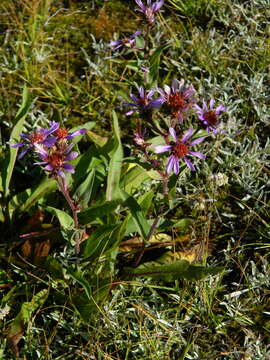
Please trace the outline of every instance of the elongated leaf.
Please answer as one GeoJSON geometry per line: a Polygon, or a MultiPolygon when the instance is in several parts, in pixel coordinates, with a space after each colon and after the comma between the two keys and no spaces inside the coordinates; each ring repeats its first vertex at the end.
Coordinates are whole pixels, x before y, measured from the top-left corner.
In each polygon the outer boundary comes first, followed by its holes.
{"type": "Polygon", "coordinates": [[[24,302],[21,307],[20,311],[16,317],[12,322],[8,334],[8,342],[12,350],[16,357],[19,357],[19,353],[18,344],[23,335],[26,328],[32,316],[33,312],[37,310],[41,306],[43,305],[46,299],[49,291],[45,289],[40,291],[40,292],[33,296],[32,300],[29,302],[24,302]]]}
{"type": "Polygon", "coordinates": [[[89,223],[96,219],[104,216],[109,214],[114,210],[116,209],[120,202],[119,200],[114,200],[112,201],[107,201],[100,205],[94,205],[91,207],[83,211],[78,214],[79,223],[84,225],[89,223]]]}
{"type": "MultiPolygon", "coordinates": [[[[147,212],[152,204],[152,202],[154,195],[154,191],[149,191],[144,194],[137,200],[142,212],[142,216],[146,217],[147,212]]],[[[132,213],[130,213],[127,217],[127,224],[126,228],[125,235],[129,235],[131,233],[138,231],[138,226],[135,221],[132,215],[132,213]]]]}
{"type": "Polygon", "coordinates": [[[84,278],[82,273],[78,271],[74,271],[72,268],[68,268],[67,270],[67,274],[69,275],[84,288],[86,294],[88,298],[88,300],[91,300],[91,296],[92,292],[91,286],[88,281],[84,278]]]}
{"type": "MultiPolygon", "coordinates": [[[[56,190],[57,188],[57,184],[55,180],[53,179],[48,179],[46,176],[37,187],[33,189],[31,189],[31,193],[25,202],[21,204],[19,204],[19,208],[21,212],[27,211],[40,199],[44,196],[44,195],[56,190]]],[[[11,200],[11,209],[14,205],[14,201],[11,200]]]]}
{"type": "MultiPolygon", "coordinates": [[[[19,141],[20,136],[19,135],[22,131],[27,113],[31,105],[31,100],[29,91],[25,85],[23,91],[22,103],[18,112],[15,117],[15,122],[16,124],[12,130],[10,139],[11,143],[15,143],[19,141]]],[[[9,195],[9,187],[16,159],[18,148],[14,148],[10,147],[9,154],[3,168],[2,174],[3,180],[2,179],[4,190],[5,196],[9,195]]]]}
{"type": "Polygon", "coordinates": [[[119,186],[121,171],[123,155],[123,152],[120,135],[120,131],[118,123],[118,119],[116,114],[113,110],[113,119],[114,141],[114,147],[110,155],[111,161],[110,159],[108,174],[107,185],[106,198],[108,201],[120,199],[120,196],[119,186]]]}
{"type": "Polygon", "coordinates": [[[74,227],[74,221],[72,217],[70,215],[63,211],[53,207],[47,206],[46,209],[49,212],[53,214],[57,217],[59,221],[61,226],[65,229],[70,229],[74,227]]]}
{"type": "Polygon", "coordinates": [[[121,186],[127,193],[132,194],[133,191],[138,189],[145,180],[149,179],[149,176],[147,172],[142,168],[138,166],[134,166],[121,178],[121,186]]]}
{"type": "Polygon", "coordinates": [[[146,239],[151,227],[149,223],[147,221],[144,216],[141,208],[135,198],[123,191],[121,191],[121,195],[125,205],[128,207],[131,213],[132,218],[137,227],[137,230],[143,239],[146,239]]]}
{"type": "Polygon", "coordinates": [[[80,207],[83,208],[87,207],[92,195],[93,186],[95,178],[95,169],[91,169],[93,170],[90,170],[84,181],[82,182],[76,190],[74,194],[75,197],[79,199],[80,207]]]}
{"type": "Polygon", "coordinates": [[[223,270],[223,268],[214,266],[210,267],[194,265],[190,265],[188,261],[184,260],[180,260],[173,263],[161,265],[154,262],[149,262],[142,264],[136,268],[125,268],[124,272],[128,277],[132,276],[141,276],[155,278],[167,281],[171,281],[179,279],[195,280],[199,280],[211,274],[213,275],[223,270]]]}
{"type": "Polygon", "coordinates": [[[82,243],[84,259],[85,258],[91,257],[95,258],[99,257],[101,253],[103,253],[109,248],[113,245],[116,239],[115,232],[119,227],[121,225],[117,224],[113,224],[115,225],[107,225],[101,226],[94,231],[91,235],[89,239],[88,239],[82,243]]]}
{"type": "Polygon", "coordinates": [[[107,137],[102,137],[99,135],[91,131],[88,131],[87,134],[88,136],[97,146],[102,147],[107,143],[108,139],[107,137]]]}
{"type": "Polygon", "coordinates": [[[167,43],[166,45],[162,45],[158,47],[150,57],[150,70],[151,86],[155,85],[157,83],[159,75],[160,59],[162,52],[169,46],[167,43]]]}

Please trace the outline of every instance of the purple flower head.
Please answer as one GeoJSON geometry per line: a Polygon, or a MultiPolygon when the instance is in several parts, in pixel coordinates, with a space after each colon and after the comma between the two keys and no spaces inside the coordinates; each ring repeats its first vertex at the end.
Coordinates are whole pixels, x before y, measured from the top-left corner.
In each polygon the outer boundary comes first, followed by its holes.
{"type": "Polygon", "coordinates": [[[193,129],[191,128],[186,131],[183,135],[181,139],[178,138],[174,129],[169,127],[169,131],[174,141],[167,145],[160,145],[155,148],[155,153],[170,152],[170,156],[167,162],[166,170],[169,175],[173,171],[177,175],[179,172],[179,161],[183,160],[191,171],[195,171],[195,167],[187,156],[189,155],[197,157],[201,159],[205,159],[205,155],[199,152],[191,151],[190,147],[201,143],[204,139],[204,137],[198,138],[192,141],[193,129]]]}
{"type": "Polygon", "coordinates": [[[195,91],[193,85],[187,86],[184,84],[184,80],[179,81],[174,79],[171,86],[165,85],[163,89],[159,88],[158,91],[162,98],[164,104],[166,104],[172,116],[178,119],[182,124],[183,120],[183,113],[187,111],[194,102],[194,95],[195,91]]]}
{"type": "Polygon", "coordinates": [[[37,165],[45,165],[44,170],[49,172],[53,175],[62,176],[60,177],[65,178],[64,172],[74,173],[75,169],[73,165],[69,164],[68,162],[74,159],[78,156],[78,152],[70,152],[74,144],[70,144],[60,151],[56,146],[49,149],[47,149],[40,145],[36,145],[35,149],[38,155],[43,161],[34,163],[37,165]]]}
{"type": "Polygon", "coordinates": [[[136,40],[134,39],[142,33],[141,31],[136,31],[136,32],[129,37],[130,38],[119,40],[111,40],[109,44],[109,45],[112,49],[114,51],[124,46],[124,47],[133,48],[136,44],[136,40]]]}
{"type": "Polygon", "coordinates": [[[143,87],[139,87],[139,96],[137,97],[133,94],[131,92],[130,97],[134,102],[130,103],[124,102],[124,105],[132,107],[133,109],[126,113],[126,115],[130,115],[137,111],[144,113],[154,108],[159,108],[162,104],[162,98],[152,99],[153,96],[155,92],[154,88],[148,91],[146,91],[143,87]]]}
{"type": "Polygon", "coordinates": [[[220,122],[219,118],[220,114],[226,110],[226,109],[224,105],[220,105],[215,108],[217,109],[214,109],[214,105],[215,101],[212,97],[209,103],[208,107],[204,100],[203,102],[203,106],[201,107],[196,104],[195,103],[194,107],[197,111],[198,117],[204,127],[210,134],[211,130],[214,134],[218,133],[218,131],[217,126],[218,126],[220,122]]]}
{"type": "Polygon", "coordinates": [[[50,147],[54,145],[57,139],[55,136],[48,137],[53,133],[59,128],[59,124],[55,122],[50,122],[50,128],[48,129],[42,129],[42,128],[34,131],[29,134],[25,134],[21,133],[20,135],[24,140],[24,141],[11,145],[11,147],[15,148],[24,147],[24,149],[20,154],[18,158],[22,158],[29,150],[34,148],[37,145],[43,145],[47,147],[50,147]]]}
{"type": "Polygon", "coordinates": [[[160,11],[160,9],[163,5],[164,4],[164,0],[160,0],[152,3],[152,1],[151,0],[147,0],[147,5],[144,5],[142,1],[140,0],[135,0],[135,1],[139,7],[140,8],[136,8],[135,11],[138,11],[144,14],[148,23],[151,24],[155,21],[155,14],[160,11]]]}

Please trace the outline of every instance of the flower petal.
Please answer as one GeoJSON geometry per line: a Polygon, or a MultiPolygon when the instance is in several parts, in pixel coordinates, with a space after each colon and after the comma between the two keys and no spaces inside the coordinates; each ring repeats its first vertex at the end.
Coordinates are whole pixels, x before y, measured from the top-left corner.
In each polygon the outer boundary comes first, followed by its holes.
{"type": "Polygon", "coordinates": [[[158,145],[160,146],[156,146],[154,152],[157,153],[161,153],[166,152],[171,150],[171,145],[158,145]]]}
{"type": "Polygon", "coordinates": [[[215,102],[214,98],[211,98],[210,101],[209,105],[210,109],[214,109],[213,108],[215,102]]]}
{"type": "Polygon", "coordinates": [[[168,174],[172,172],[172,171],[175,167],[175,162],[178,162],[178,158],[173,155],[171,155],[168,160],[166,167],[166,170],[168,174]]]}
{"type": "Polygon", "coordinates": [[[196,171],[195,167],[194,166],[190,160],[186,157],[184,157],[184,160],[186,164],[191,171],[196,171]]]}
{"type": "Polygon", "coordinates": [[[201,159],[205,159],[206,157],[207,156],[199,152],[189,151],[188,153],[201,159]]]}
{"type": "Polygon", "coordinates": [[[30,147],[25,148],[20,154],[19,153],[18,159],[21,159],[30,149],[30,147]]]}
{"type": "Polygon", "coordinates": [[[72,152],[68,155],[67,155],[65,159],[66,161],[70,161],[74,159],[79,156],[78,152],[74,152],[76,151],[72,152]]]}
{"type": "Polygon", "coordinates": [[[176,133],[174,128],[170,127],[169,130],[170,134],[173,138],[176,143],[178,140],[176,133]]]}
{"type": "Polygon", "coordinates": [[[203,137],[196,139],[191,142],[190,143],[189,145],[191,146],[199,144],[203,142],[205,138],[206,137],[203,137]]]}
{"type": "Polygon", "coordinates": [[[78,130],[77,130],[71,133],[67,136],[67,139],[72,139],[73,137],[85,134],[87,131],[87,129],[83,128],[78,130]]]}
{"type": "Polygon", "coordinates": [[[182,142],[184,143],[187,142],[192,135],[193,131],[193,128],[189,128],[184,134],[182,138],[182,142]]]}

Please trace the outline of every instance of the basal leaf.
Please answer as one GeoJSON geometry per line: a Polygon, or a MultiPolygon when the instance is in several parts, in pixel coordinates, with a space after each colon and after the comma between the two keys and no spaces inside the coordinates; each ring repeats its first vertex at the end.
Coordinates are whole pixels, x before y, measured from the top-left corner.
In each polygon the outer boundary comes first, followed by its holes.
{"type": "MultiPolygon", "coordinates": [[[[12,144],[19,142],[20,137],[19,135],[22,131],[24,124],[26,116],[31,105],[32,104],[30,96],[30,92],[26,86],[24,86],[22,99],[22,103],[15,117],[15,125],[11,133],[10,140],[12,144]]],[[[2,179],[4,191],[6,197],[9,193],[9,187],[17,155],[18,148],[14,148],[10,147],[9,151],[9,155],[8,155],[2,170],[2,179]]]]}
{"type": "Polygon", "coordinates": [[[157,48],[150,57],[150,72],[151,86],[155,85],[157,83],[159,75],[160,59],[162,52],[170,45],[166,44],[164,45],[162,45],[157,48]]]}
{"type": "Polygon", "coordinates": [[[149,233],[151,227],[147,220],[145,218],[143,214],[141,206],[138,203],[135,198],[128,194],[122,190],[121,195],[125,205],[129,208],[132,218],[135,224],[136,224],[137,230],[143,239],[146,239],[149,233]]]}
{"type": "MultiPolygon", "coordinates": [[[[149,191],[140,196],[138,200],[137,200],[142,212],[142,215],[145,217],[149,209],[152,204],[152,202],[155,192],[153,191],[149,191]]],[[[138,226],[134,220],[131,212],[127,217],[127,223],[125,235],[129,235],[129,234],[137,231],[138,226]]],[[[151,221],[148,222],[151,224],[151,221]]]]}
{"type": "Polygon", "coordinates": [[[83,208],[87,207],[88,204],[91,198],[92,194],[93,187],[95,179],[95,169],[91,169],[82,183],[79,185],[74,194],[75,197],[79,199],[80,207],[83,208]]]}
{"type": "Polygon", "coordinates": [[[114,147],[110,155],[110,160],[108,174],[107,183],[106,198],[108,201],[115,200],[120,198],[119,187],[120,178],[122,165],[123,152],[120,135],[120,131],[118,123],[118,119],[116,114],[113,110],[113,121],[114,143],[114,147]]]}
{"type": "Polygon", "coordinates": [[[154,262],[147,262],[142,264],[136,268],[125,268],[124,271],[125,275],[129,277],[132,276],[141,276],[159,279],[166,281],[173,281],[179,279],[195,280],[199,280],[211,274],[213,275],[223,270],[223,268],[214,266],[209,267],[196,265],[191,265],[188,261],[184,260],[180,260],[169,264],[161,264],[154,262]]]}

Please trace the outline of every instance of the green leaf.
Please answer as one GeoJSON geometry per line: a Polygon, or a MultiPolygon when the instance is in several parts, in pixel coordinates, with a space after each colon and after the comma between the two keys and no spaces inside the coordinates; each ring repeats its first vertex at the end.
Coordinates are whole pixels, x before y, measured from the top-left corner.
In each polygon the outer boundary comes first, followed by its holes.
{"type": "Polygon", "coordinates": [[[84,225],[89,223],[96,219],[96,218],[100,218],[113,212],[119,204],[121,202],[118,200],[114,200],[110,201],[107,201],[100,205],[94,205],[83,211],[78,214],[79,223],[84,225]]]}
{"type": "Polygon", "coordinates": [[[149,175],[148,174],[145,170],[138,166],[134,166],[126,173],[122,176],[121,181],[121,188],[123,188],[126,192],[130,194],[137,190],[145,180],[149,179],[149,175]]]}
{"type": "Polygon", "coordinates": [[[96,173],[95,169],[91,169],[87,175],[84,181],[79,185],[74,194],[74,198],[75,197],[79,199],[80,207],[83,208],[87,207],[87,206],[90,201],[92,194],[93,186],[95,178],[95,173],[96,173]]]}
{"type": "Polygon", "coordinates": [[[28,211],[32,206],[36,204],[37,201],[41,199],[44,195],[57,189],[57,184],[55,180],[53,179],[49,179],[46,177],[44,177],[40,184],[34,188],[30,189],[26,189],[23,193],[18,194],[11,199],[9,203],[9,208],[10,216],[12,216],[13,211],[18,210],[20,213],[28,211]]]}
{"type": "MultiPolygon", "coordinates": [[[[16,124],[13,129],[11,133],[10,139],[12,144],[19,142],[20,137],[19,135],[22,131],[24,124],[26,116],[31,105],[32,104],[29,91],[25,85],[23,90],[22,103],[15,117],[15,122],[16,124]]],[[[17,155],[18,148],[14,148],[10,147],[9,154],[7,158],[3,167],[2,176],[2,181],[4,189],[5,196],[9,195],[9,187],[17,155]]]]}
{"type": "Polygon", "coordinates": [[[46,300],[48,293],[48,289],[44,289],[40,291],[40,292],[33,296],[32,300],[29,302],[24,302],[21,307],[21,310],[12,322],[7,336],[9,345],[16,356],[19,357],[19,353],[18,344],[23,335],[26,328],[28,324],[31,319],[33,312],[43,305],[46,300]]]}
{"type": "Polygon", "coordinates": [[[88,130],[87,135],[97,146],[102,147],[107,143],[108,139],[107,137],[102,137],[99,135],[91,131],[89,131],[88,130]]]}
{"type": "MultiPolygon", "coordinates": [[[[145,217],[149,209],[152,204],[152,201],[155,193],[152,189],[152,191],[147,192],[138,198],[138,203],[141,208],[142,213],[144,217],[145,217]]],[[[127,224],[125,232],[125,235],[129,235],[129,234],[137,231],[137,225],[133,218],[131,212],[127,217],[127,224]]]]}
{"type": "Polygon", "coordinates": [[[70,215],[63,211],[53,207],[47,206],[45,209],[49,212],[56,216],[57,216],[61,226],[62,227],[65,229],[69,229],[74,228],[74,221],[72,217],[70,215]]]}
{"type": "Polygon", "coordinates": [[[169,45],[170,44],[166,44],[158,47],[150,57],[150,72],[151,86],[155,85],[157,83],[159,76],[160,58],[162,53],[169,45]]]}
{"type": "Polygon", "coordinates": [[[105,225],[101,226],[94,231],[91,235],[89,239],[88,239],[82,243],[83,253],[84,258],[88,258],[90,257],[97,258],[109,248],[116,242],[117,238],[115,235],[115,231],[120,227],[120,224],[116,224],[112,225],[105,225]]]}
{"type": "Polygon", "coordinates": [[[138,203],[135,198],[123,191],[121,191],[121,195],[125,205],[128,207],[131,213],[132,218],[135,224],[136,224],[137,230],[143,239],[146,239],[149,232],[151,228],[150,224],[148,223],[143,214],[141,206],[138,203]]]}
{"type": "Polygon", "coordinates": [[[107,183],[106,198],[108,201],[120,199],[119,189],[120,190],[119,186],[121,171],[123,155],[123,151],[121,142],[119,125],[118,124],[118,119],[116,114],[113,110],[113,120],[114,142],[114,146],[112,151],[110,155],[110,161],[109,165],[107,183]]]}
{"type": "Polygon", "coordinates": [[[199,280],[209,275],[214,275],[218,273],[223,270],[223,268],[214,266],[207,267],[205,266],[191,265],[188,261],[184,260],[180,260],[170,264],[160,264],[156,262],[147,262],[141,265],[136,268],[124,268],[124,274],[129,277],[132,276],[142,276],[159,279],[166,281],[173,281],[179,279],[195,280],[199,280]]]}
{"type": "Polygon", "coordinates": [[[67,270],[67,274],[69,275],[84,288],[86,294],[88,298],[88,300],[91,300],[92,296],[91,298],[92,291],[91,287],[88,281],[84,278],[82,273],[79,271],[75,271],[71,268],[68,268],[67,270]]]}

